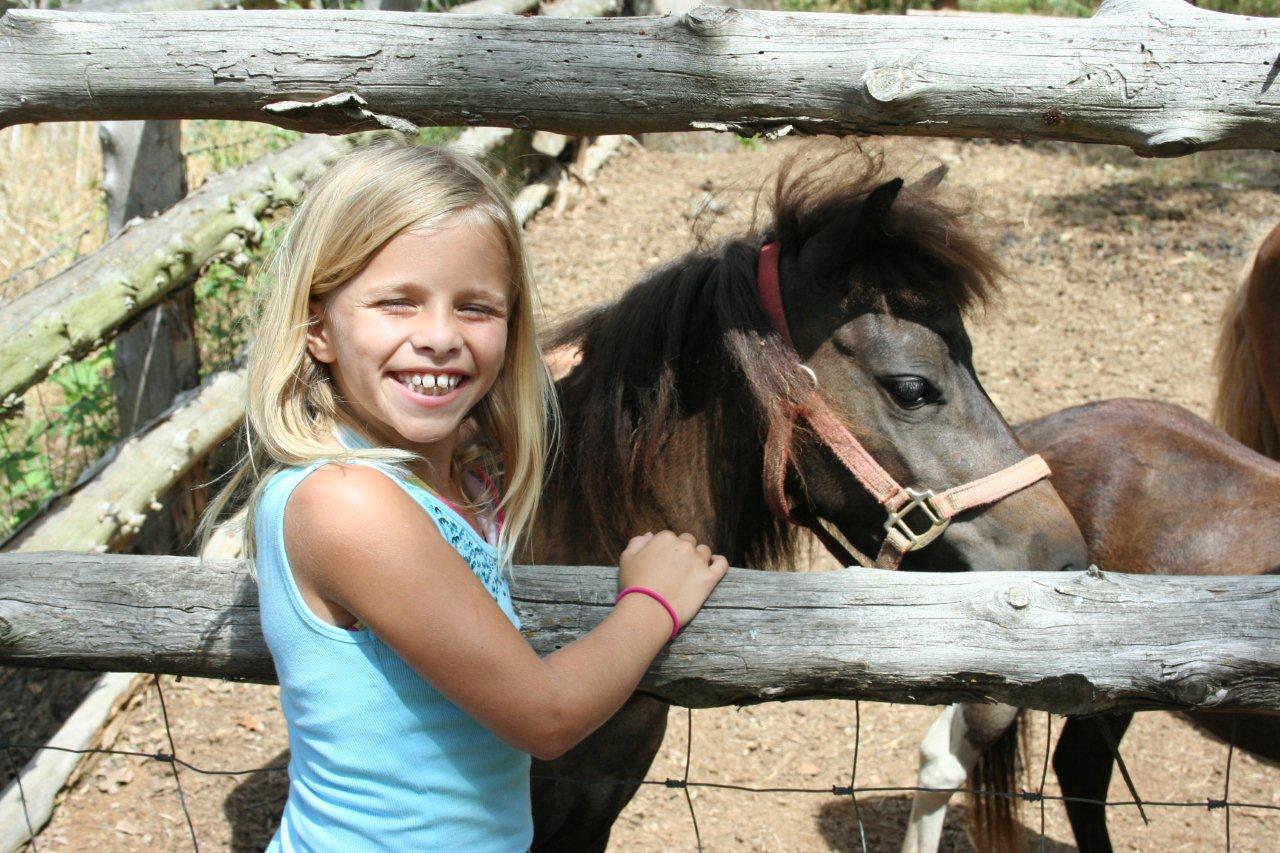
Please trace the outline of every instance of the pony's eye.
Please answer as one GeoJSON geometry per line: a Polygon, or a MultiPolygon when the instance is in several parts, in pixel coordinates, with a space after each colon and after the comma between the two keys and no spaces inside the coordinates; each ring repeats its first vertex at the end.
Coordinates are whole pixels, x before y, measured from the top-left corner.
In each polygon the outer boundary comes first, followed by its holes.
{"type": "Polygon", "coordinates": [[[918,408],[938,398],[937,390],[923,377],[906,375],[908,376],[890,376],[881,380],[882,384],[890,393],[898,404],[909,409],[918,408]]]}

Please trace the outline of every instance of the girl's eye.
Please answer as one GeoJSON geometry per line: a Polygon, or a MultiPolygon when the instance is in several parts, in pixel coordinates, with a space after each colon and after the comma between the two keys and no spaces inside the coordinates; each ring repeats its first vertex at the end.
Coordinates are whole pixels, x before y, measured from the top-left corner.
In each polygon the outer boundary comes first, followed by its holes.
{"type": "Polygon", "coordinates": [[[887,377],[881,380],[882,385],[888,390],[898,404],[907,409],[916,409],[928,403],[936,401],[940,396],[937,390],[928,380],[918,376],[905,375],[887,377]]]}
{"type": "Polygon", "coordinates": [[[484,316],[484,317],[496,315],[496,310],[490,306],[479,304],[468,304],[461,307],[461,312],[474,316],[484,316]]]}
{"type": "Polygon", "coordinates": [[[397,299],[390,299],[382,300],[376,303],[377,307],[387,310],[396,311],[410,310],[413,306],[411,301],[407,299],[399,298],[397,299]]]}

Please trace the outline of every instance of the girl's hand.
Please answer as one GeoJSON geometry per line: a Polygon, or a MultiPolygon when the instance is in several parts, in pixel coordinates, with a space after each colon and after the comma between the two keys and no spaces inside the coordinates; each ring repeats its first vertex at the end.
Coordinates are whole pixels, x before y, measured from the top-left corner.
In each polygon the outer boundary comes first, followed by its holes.
{"type": "MultiPolygon", "coordinates": [[[[687,533],[677,535],[668,529],[655,534],[648,533],[632,538],[619,559],[619,590],[634,586],[646,587],[662,595],[675,610],[682,626],[687,625],[728,570],[728,564],[723,556],[713,554],[707,546],[699,544],[693,536],[687,533]]],[[[633,594],[627,598],[645,598],[633,594]]]]}

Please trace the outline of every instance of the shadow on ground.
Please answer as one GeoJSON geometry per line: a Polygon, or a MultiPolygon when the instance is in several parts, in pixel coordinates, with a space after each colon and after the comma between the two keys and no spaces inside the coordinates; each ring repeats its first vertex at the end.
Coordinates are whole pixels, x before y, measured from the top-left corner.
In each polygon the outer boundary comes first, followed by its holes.
{"type": "MultiPolygon", "coordinates": [[[[237,852],[264,851],[278,825],[288,791],[288,774],[283,770],[259,770],[249,775],[233,789],[224,802],[224,812],[231,829],[230,849],[237,852]]],[[[269,764],[273,766],[288,765],[289,750],[283,750],[269,764]]]]}
{"type": "MultiPolygon", "coordinates": [[[[911,810],[912,797],[905,795],[859,797],[858,804],[867,851],[871,853],[886,853],[899,850],[911,810]]],[[[822,805],[817,818],[817,827],[830,850],[860,853],[862,847],[851,798],[832,799],[822,805]]],[[[949,853],[976,853],[965,831],[966,808],[958,797],[947,815],[939,850],[949,853]]],[[[1023,808],[1022,823],[1031,849],[1057,853],[1076,853],[1076,846],[1048,837],[1042,848],[1039,843],[1039,831],[1031,826],[1036,823],[1030,810],[1023,808]]]]}

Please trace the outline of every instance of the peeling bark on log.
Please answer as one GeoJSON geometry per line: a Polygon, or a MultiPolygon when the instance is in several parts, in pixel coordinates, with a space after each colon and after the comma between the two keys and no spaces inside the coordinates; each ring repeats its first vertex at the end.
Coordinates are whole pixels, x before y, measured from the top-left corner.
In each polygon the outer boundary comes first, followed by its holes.
{"type": "Polygon", "coordinates": [[[53,369],[101,345],[123,324],[187,281],[209,260],[256,238],[262,230],[257,218],[273,204],[296,202],[304,185],[329,163],[361,142],[362,136],[332,138],[314,137],[209,181],[163,215],[134,224],[92,254],[7,305],[0,314],[0,407],[15,407],[23,391],[46,376],[53,369]]]}
{"type": "Polygon", "coordinates": [[[598,19],[337,12],[233,12],[119,16],[13,11],[0,22],[0,124],[95,118],[202,117],[265,121],[300,129],[340,133],[355,129],[440,124],[478,124],[547,129],[578,135],[715,128],[746,133],[781,131],[1032,138],[1122,144],[1148,155],[1173,156],[1211,148],[1280,148],[1280,94],[1273,85],[1277,21],[1204,11],[1178,0],[1108,0],[1094,19],[1028,20],[772,13],[703,7],[681,17],[598,19]]]}
{"type": "MultiPolygon", "coordinates": [[[[926,704],[991,700],[1063,714],[1094,713],[1114,708],[1241,709],[1280,711],[1280,577],[1157,577],[1100,573],[907,573],[850,569],[825,573],[781,574],[737,570],[730,573],[691,626],[657,658],[640,688],[675,704],[702,707],[808,697],[837,697],[926,704]]],[[[0,663],[108,670],[120,669],[271,681],[274,673],[259,629],[256,587],[244,563],[180,558],[51,553],[0,555],[0,663]]],[[[562,647],[598,623],[612,607],[617,569],[589,567],[515,567],[512,588],[527,638],[541,655],[562,647]]]]}

